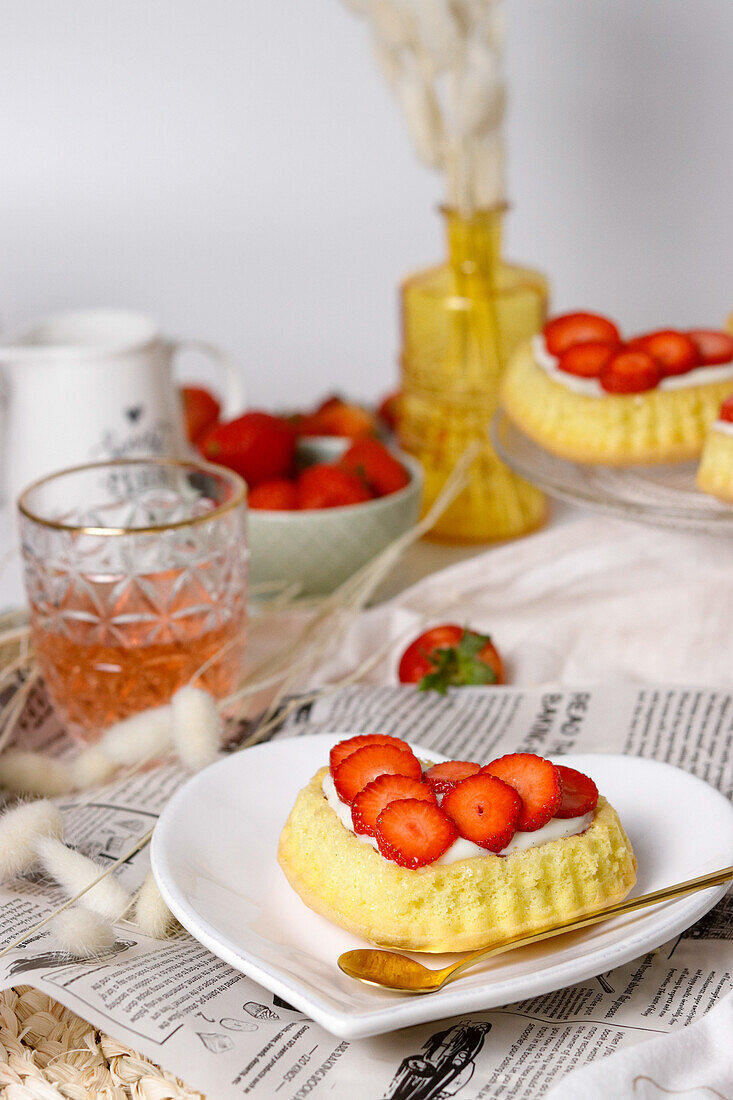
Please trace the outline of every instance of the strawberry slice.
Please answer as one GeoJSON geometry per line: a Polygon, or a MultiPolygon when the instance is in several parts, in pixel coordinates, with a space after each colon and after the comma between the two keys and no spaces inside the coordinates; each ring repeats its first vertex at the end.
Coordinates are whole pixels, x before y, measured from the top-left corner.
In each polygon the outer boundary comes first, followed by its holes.
{"type": "Polygon", "coordinates": [[[493,775],[513,787],[522,800],[522,807],[516,827],[519,831],[534,831],[545,825],[556,813],[561,804],[562,796],[562,785],[558,769],[549,761],[531,753],[516,753],[503,756],[485,766],[480,774],[493,775]]]}
{"type": "Polygon", "coordinates": [[[554,356],[559,357],[573,345],[591,342],[600,342],[618,346],[621,341],[619,330],[614,323],[601,315],[585,312],[576,312],[558,316],[548,321],[543,330],[547,350],[554,356]]]}
{"type": "Polygon", "coordinates": [[[602,388],[611,394],[630,394],[642,392],[657,387],[663,376],[663,371],[659,362],[643,349],[621,351],[614,355],[601,370],[599,377],[602,388]]]}
{"type": "Polygon", "coordinates": [[[602,369],[614,355],[616,349],[615,345],[596,341],[572,345],[560,356],[558,364],[559,369],[579,377],[588,378],[597,378],[602,369]]]}
{"type": "Polygon", "coordinates": [[[454,824],[436,803],[414,798],[391,801],[381,812],[378,818],[376,836],[379,850],[384,857],[410,869],[415,869],[431,863],[443,855],[458,837],[458,832],[454,824]]]}
{"type": "Polygon", "coordinates": [[[435,803],[436,799],[430,787],[424,782],[407,776],[395,774],[382,774],[357,794],[352,803],[352,820],[355,832],[376,837],[377,820],[382,810],[392,801],[406,799],[417,799],[435,803]]]}
{"type": "Polygon", "coordinates": [[[389,774],[405,775],[415,779],[422,778],[422,769],[420,763],[410,750],[404,751],[392,745],[371,744],[363,747],[348,755],[333,772],[334,785],[341,800],[349,804],[353,802],[356,795],[380,775],[389,774]]]}
{"type": "Polygon", "coordinates": [[[629,344],[629,348],[635,350],[639,349],[648,352],[660,365],[665,376],[685,374],[699,364],[699,358],[697,348],[690,336],[675,330],[660,330],[634,338],[629,344]]]}
{"type": "Polygon", "coordinates": [[[329,761],[332,776],[336,769],[343,760],[353,752],[368,745],[389,745],[411,753],[409,745],[404,741],[393,736],[377,734],[359,735],[339,742],[331,749],[329,761]]]}
{"type": "Polygon", "coordinates": [[[479,773],[481,765],[470,762],[453,760],[434,765],[424,773],[424,780],[436,794],[444,794],[450,791],[459,783],[470,776],[479,773]]]}
{"type": "Polygon", "coordinates": [[[560,774],[562,785],[562,799],[560,808],[555,812],[555,817],[562,818],[571,818],[583,815],[595,809],[599,796],[597,786],[590,777],[572,768],[562,765],[556,765],[557,770],[560,774]]]}
{"type": "Polygon", "coordinates": [[[446,794],[441,807],[455,824],[461,836],[490,851],[499,852],[508,845],[517,829],[522,812],[522,799],[511,785],[483,771],[465,779],[446,794]]]}
{"type": "Polygon", "coordinates": [[[718,365],[733,361],[733,336],[723,331],[717,330],[692,330],[687,334],[695,345],[701,365],[718,365]]]}
{"type": "Polygon", "coordinates": [[[719,412],[718,419],[722,420],[729,423],[733,422],[733,394],[723,401],[719,412]]]}

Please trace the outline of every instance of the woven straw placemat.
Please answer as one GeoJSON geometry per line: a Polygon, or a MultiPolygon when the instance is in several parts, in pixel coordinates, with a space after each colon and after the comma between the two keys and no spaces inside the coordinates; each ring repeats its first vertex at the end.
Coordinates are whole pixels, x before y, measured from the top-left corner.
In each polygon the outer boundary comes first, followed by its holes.
{"type": "Polygon", "coordinates": [[[28,986],[18,986],[0,994],[0,1099],[5,1100],[207,1100],[200,1092],[194,1091],[125,1045],[100,1031],[48,996],[28,986]]]}

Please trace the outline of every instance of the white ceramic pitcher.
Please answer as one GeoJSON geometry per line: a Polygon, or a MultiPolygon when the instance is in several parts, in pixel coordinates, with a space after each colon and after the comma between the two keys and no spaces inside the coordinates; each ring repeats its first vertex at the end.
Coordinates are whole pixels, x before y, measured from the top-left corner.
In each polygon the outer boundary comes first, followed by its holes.
{"type": "Polygon", "coordinates": [[[233,415],[243,410],[244,398],[240,374],[233,362],[214,346],[196,341],[173,341],[163,338],[153,321],[140,313],[115,309],[98,309],[61,313],[44,318],[8,341],[0,340],[0,370],[5,408],[3,438],[4,462],[0,494],[11,503],[28,484],[50,472],[91,461],[157,455],[182,456],[188,452],[181,402],[173,374],[173,358],[182,347],[194,348],[210,355],[224,371],[224,416],[233,415]]]}

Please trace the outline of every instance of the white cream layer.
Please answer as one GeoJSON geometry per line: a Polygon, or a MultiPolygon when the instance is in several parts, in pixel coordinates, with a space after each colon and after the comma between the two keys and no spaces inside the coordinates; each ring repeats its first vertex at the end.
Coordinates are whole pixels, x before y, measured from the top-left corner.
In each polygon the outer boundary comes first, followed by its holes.
{"type": "MultiPolygon", "coordinates": [[[[532,337],[532,348],[535,362],[550,377],[575,393],[591,397],[605,397],[614,396],[603,389],[598,380],[594,378],[583,378],[559,369],[559,360],[548,351],[542,333],[532,337]]],[[[670,376],[663,379],[656,388],[668,391],[733,379],[733,362],[727,364],[695,368],[682,375],[670,376]]],[[[645,392],[629,396],[643,396],[645,392]]]]}
{"type": "MultiPolygon", "coordinates": [[[[491,852],[460,836],[451,846],[435,863],[440,864],[449,864],[476,856],[510,855],[512,852],[525,850],[553,840],[578,834],[586,830],[593,821],[595,812],[591,812],[575,818],[563,819],[554,818],[540,829],[532,832],[517,832],[507,846],[498,853],[491,852]]],[[[326,800],[345,828],[354,833],[350,807],[339,799],[330,772],[323,777],[322,789],[326,800]]],[[[364,834],[355,834],[359,840],[378,850],[377,839],[364,834]]]]}
{"type": "Polygon", "coordinates": [[[710,430],[726,435],[733,436],[733,422],[725,421],[718,419],[711,424],[710,430]]]}

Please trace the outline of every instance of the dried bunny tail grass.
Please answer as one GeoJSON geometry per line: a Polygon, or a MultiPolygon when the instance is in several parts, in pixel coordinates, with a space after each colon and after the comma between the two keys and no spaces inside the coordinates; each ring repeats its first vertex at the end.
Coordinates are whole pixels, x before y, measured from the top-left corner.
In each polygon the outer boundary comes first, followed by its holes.
{"type": "Polygon", "coordinates": [[[111,922],[90,909],[75,906],[58,914],[51,923],[50,930],[58,949],[67,952],[74,957],[86,959],[98,957],[111,948],[115,940],[115,934],[111,922]]]}
{"type": "Polygon", "coordinates": [[[134,900],[133,921],[141,931],[155,939],[165,939],[178,929],[178,922],[166,905],[160,893],[152,872],[148,872],[134,900]]]}
{"type": "Polygon", "coordinates": [[[169,704],[133,715],[116,723],[105,731],[96,747],[100,752],[117,765],[133,765],[169,751],[173,743],[172,712],[169,704]]]}
{"type": "Polygon", "coordinates": [[[215,700],[206,692],[189,685],[180,689],[173,697],[171,703],[173,719],[173,738],[176,751],[182,763],[191,770],[198,771],[215,760],[222,739],[223,725],[215,700]]]}
{"type": "Polygon", "coordinates": [[[76,757],[68,763],[73,778],[75,790],[83,790],[103,784],[117,771],[118,765],[95,746],[89,746],[80,751],[76,757]]]}
{"type": "Polygon", "coordinates": [[[29,871],[37,861],[36,844],[39,838],[46,837],[61,838],[63,834],[63,819],[61,813],[52,803],[45,799],[21,803],[5,811],[0,818],[0,883],[29,871]]]}
{"type": "Polygon", "coordinates": [[[130,904],[130,895],[116,880],[107,876],[99,881],[103,868],[93,860],[56,839],[42,836],[36,843],[36,850],[40,862],[47,874],[57,882],[68,894],[74,895],[86,889],[80,904],[109,920],[119,919],[130,904]]]}
{"type": "Polygon", "coordinates": [[[74,778],[69,764],[41,753],[19,750],[12,750],[0,755],[0,787],[14,794],[32,794],[44,797],[53,797],[68,793],[74,789],[74,778]]]}

